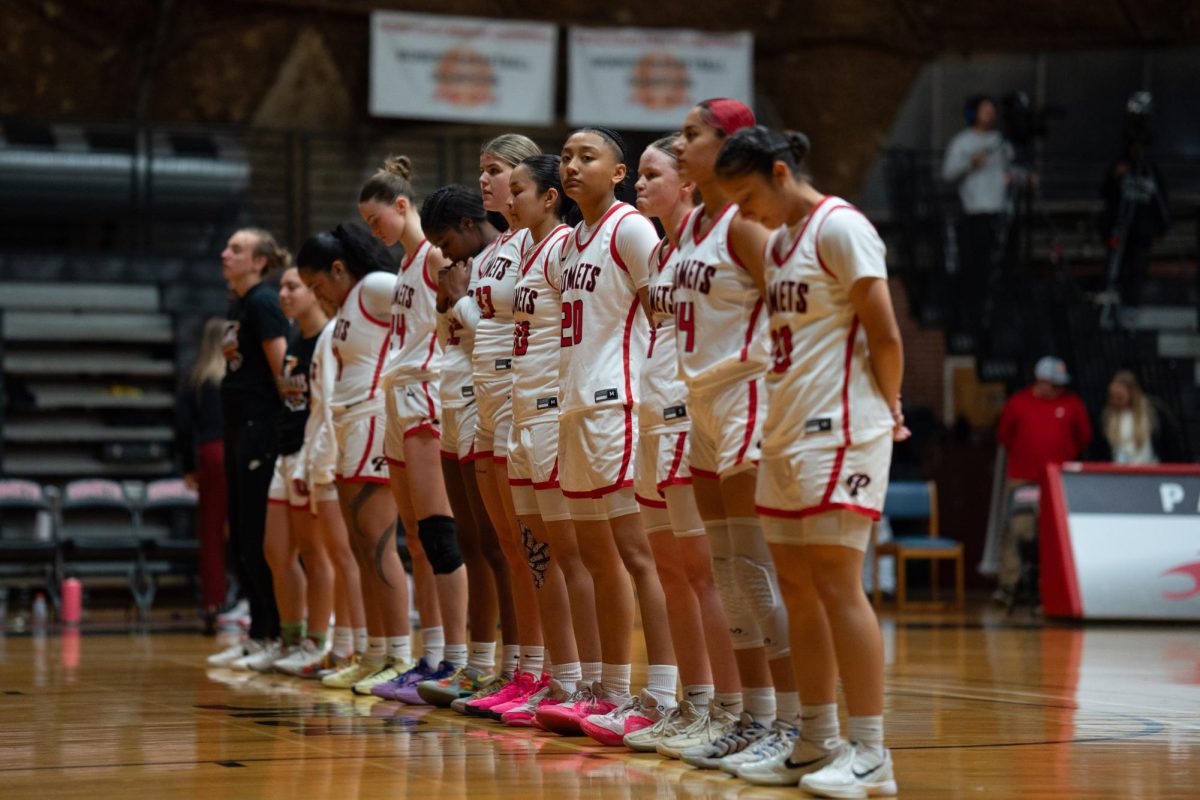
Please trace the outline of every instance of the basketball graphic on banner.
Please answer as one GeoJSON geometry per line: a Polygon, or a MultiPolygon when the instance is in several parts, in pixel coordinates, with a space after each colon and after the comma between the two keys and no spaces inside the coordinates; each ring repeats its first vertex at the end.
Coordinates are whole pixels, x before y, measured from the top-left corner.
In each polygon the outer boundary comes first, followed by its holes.
{"type": "Polygon", "coordinates": [[[434,74],[435,90],[434,95],[436,99],[460,107],[472,107],[494,102],[497,78],[485,55],[468,48],[456,47],[447,50],[437,65],[434,74]]]}
{"type": "Polygon", "coordinates": [[[644,54],[634,65],[630,79],[631,89],[630,102],[653,110],[676,108],[688,104],[692,80],[687,65],[671,53],[651,53],[644,54]]]}

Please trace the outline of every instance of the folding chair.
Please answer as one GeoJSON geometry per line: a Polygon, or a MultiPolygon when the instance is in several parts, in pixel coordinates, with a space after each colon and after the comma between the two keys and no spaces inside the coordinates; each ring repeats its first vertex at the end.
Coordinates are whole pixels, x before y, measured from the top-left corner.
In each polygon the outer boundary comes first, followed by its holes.
{"type": "Polygon", "coordinates": [[[926,560],[931,563],[931,590],[933,605],[938,605],[938,564],[945,560],[953,561],[955,568],[955,606],[962,609],[965,596],[963,550],[961,542],[939,537],[936,482],[900,481],[889,484],[883,512],[891,521],[926,520],[928,524],[928,536],[902,536],[881,544],[875,541],[875,527],[872,528],[873,550],[872,574],[874,582],[873,601],[877,608],[881,603],[881,592],[878,579],[880,558],[891,554],[896,560],[896,597],[898,610],[904,610],[911,605],[907,597],[906,567],[909,561],[926,560]]]}
{"type": "Polygon", "coordinates": [[[46,593],[57,609],[59,602],[59,587],[61,583],[61,552],[55,532],[52,503],[56,498],[53,486],[46,489],[31,481],[19,479],[0,479],[0,574],[4,579],[36,575],[42,579],[46,593]]]}
{"type": "Polygon", "coordinates": [[[196,510],[198,503],[198,494],[180,478],[169,478],[147,482],[136,506],[137,534],[146,562],[151,596],[157,590],[156,577],[162,574],[182,575],[195,587],[201,543],[196,536],[196,510]]]}

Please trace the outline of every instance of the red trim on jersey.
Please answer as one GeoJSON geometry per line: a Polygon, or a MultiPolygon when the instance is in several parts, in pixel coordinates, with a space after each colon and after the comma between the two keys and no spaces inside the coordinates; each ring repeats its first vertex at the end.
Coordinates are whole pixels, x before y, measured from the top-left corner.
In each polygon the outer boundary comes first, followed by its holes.
{"type": "Polygon", "coordinates": [[[520,268],[521,275],[524,276],[536,261],[538,257],[547,246],[553,243],[560,231],[570,231],[570,227],[565,225],[559,225],[552,230],[542,241],[538,243],[535,249],[527,256],[522,261],[520,268]]]}
{"type": "Polygon", "coordinates": [[[533,485],[535,490],[539,490],[560,489],[560,482],[558,478],[558,461],[556,456],[549,480],[545,482],[535,482],[533,485]]]}
{"type": "Polygon", "coordinates": [[[406,462],[402,461],[404,460],[395,459],[389,456],[385,456],[386,463],[390,466],[397,466],[402,468],[406,468],[406,462]]]}
{"type": "Polygon", "coordinates": [[[772,249],[771,255],[778,266],[783,266],[786,261],[791,257],[817,212],[826,201],[830,199],[833,195],[826,195],[815,205],[801,229],[786,254],[781,259],[776,249],[772,249]]]}
{"type": "Polygon", "coordinates": [[[503,455],[495,455],[493,454],[491,458],[492,462],[496,464],[505,465],[507,464],[507,456],[503,455]]]}
{"type": "Polygon", "coordinates": [[[478,451],[472,451],[465,460],[473,460],[481,458],[489,459],[493,456],[494,450],[478,451]]]}
{"type": "Polygon", "coordinates": [[[752,440],[756,425],[758,394],[757,379],[748,382],[749,387],[748,398],[749,405],[747,422],[743,442],[739,450],[733,466],[742,464],[752,440]]]}
{"type": "Polygon", "coordinates": [[[666,509],[667,505],[665,501],[646,498],[639,494],[635,493],[635,500],[641,505],[652,508],[661,509],[666,509]]]}
{"type": "Polygon", "coordinates": [[[716,216],[707,231],[706,230],[702,236],[699,232],[703,217],[702,211],[704,210],[703,204],[696,208],[696,221],[692,228],[692,239],[694,245],[699,246],[717,226],[720,221],[729,213],[734,206],[734,203],[728,203],[716,216]]]}
{"type": "Polygon", "coordinates": [[[289,501],[285,499],[268,498],[268,504],[290,506],[289,501]]]}
{"type": "Polygon", "coordinates": [[[403,438],[407,439],[426,431],[430,432],[435,439],[441,439],[441,432],[432,422],[423,422],[407,430],[403,434],[403,438]]]}
{"type": "Polygon", "coordinates": [[[573,239],[578,251],[581,252],[592,242],[610,216],[618,210],[622,208],[631,208],[628,204],[621,201],[617,201],[609,208],[598,222],[587,242],[580,243],[579,239],[579,235],[585,223],[581,222],[576,226],[573,239]]]}
{"type": "Polygon", "coordinates": [[[622,350],[623,369],[625,380],[625,402],[628,404],[633,402],[632,393],[631,359],[631,348],[632,328],[636,318],[636,314],[640,306],[640,298],[635,296],[632,301],[624,327],[622,350]]]}
{"type": "Polygon", "coordinates": [[[693,476],[715,481],[720,481],[720,473],[698,468],[691,464],[690,469],[693,476]]]}
{"type": "Polygon", "coordinates": [[[427,370],[436,349],[437,337],[436,324],[435,328],[430,337],[429,351],[425,360],[421,366],[421,370],[423,371],[427,370]]]}
{"type": "Polygon", "coordinates": [[[367,399],[373,399],[379,386],[382,370],[385,364],[387,355],[390,349],[391,341],[391,336],[386,336],[378,357],[369,394],[367,399]]]}
{"type": "Polygon", "coordinates": [[[432,396],[429,390],[429,381],[422,381],[421,387],[425,395],[429,416],[431,420],[437,420],[437,415],[436,406],[432,396]]]}
{"type": "MultiPolygon", "coordinates": [[[[471,447],[466,456],[459,459],[460,464],[469,463],[485,455],[475,451],[474,443],[472,443],[471,447]]],[[[488,455],[490,455],[489,451],[488,455]]]]}
{"type": "Polygon", "coordinates": [[[375,433],[376,421],[376,417],[372,416],[369,423],[368,436],[367,442],[361,459],[356,469],[352,478],[348,478],[345,480],[353,480],[359,478],[370,457],[375,433]]]}
{"type": "Polygon", "coordinates": [[[846,447],[840,447],[837,452],[831,472],[822,500],[822,505],[828,504],[837,485],[841,469],[844,462],[846,447]]]}
{"type": "Polygon", "coordinates": [[[509,487],[518,486],[528,486],[532,487],[533,483],[532,479],[520,478],[512,478],[511,475],[508,479],[509,487]]]}
{"type": "Polygon", "coordinates": [[[682,241],[686,231],[689,229],[693,215],[697,213],[697,209],[693,208],[686,213],[676,231],[676,241],[682,241]]]}
{"type": "Polygon", "coordinates": [[[843,378],[842,399],[844,446],[848,447],[852,444],[851,437],[849,384],[850,380],[854,347],[859,325],[859,320],[856,315],[852,322],[847,340],[843,378]]]}
{"type": "Polygon", "coordinates": [[[624,414],[624,436],[622,461],[618,474],[616,482],[609,486],[599,489],[582,492],[570,492],[564,489],[562,490],[565,497],[572,498],[598,498],[619,490],[633,486],[633,480],[626,477],[633,459],[633,446],[634,424],[632,406],[627,405],[623,408],[624,414]]]}
{"type": "Polygon", "coordinates": [[[814,252],[820,267],[831,279],[838,280],[837,276],[828,268],[820,254],[819,245],[819,237],[824,224],[835,211],[844,208],[854,209],[850,204],[841,204],[831,208],[819,225],[814,236],[814,252]]]}
{"type": "Polygon", "coordinates": [[[691,484],[691,477],[678,477],[678,472],[681,467],[687,440],[687,431],[682,431],[677,434],[673,461],[666,479],[655,484],[660,494],[666,486],[691,484]]]}
{"type": "Polygon", "coordinates": [[[359,289],[357,300],[360,311],[367,320],[379,326],[388,328],[390,330],[392,328],[390,315],[388,321],[384,322],[373,317],[367,310],[363,301],[361,282],[357,285],[359,289]]]}
{"type": "Polygon", "coordinates": [[[744,344],[739,359],[742,362],[747,362],[749,349],[753,342],[755,327],[759,316],[764,306],[764,301],[763,296],[759,295],[749,319],[744,339],[744,344]]]}
{"type": "Polygon", "coordinates": [[[657,336],[657,332],[661,323],[650,326],[647,356],[646,356],[648,360],[652,357],[657,336]]]}
{"type": "Polygon", "coordinates": [[[878,522],[882,514],[876,510],[865,507],[847,503],[833,502],[823,502],[822,504],[798,510],[780,509],[764,506],[756,505],[756,514],[778,518],[795,519],[800,519],[824,513],[840,510],[847,510],[867,517],[878,522]]]}
{"type": "Polygon", "coordinates": [[[459,461],[457,452],[452,452],[444,450],[440,450],[440,455],[445,459],[459,461]]]}
{"type": "Polygon", "coordinates": [[[411,265],[417,256],[421,251],[422,247],[428,242],[424,237],[411,254],[407,256],[405,260],[401,263],[400,270],[401,273],[405,272],[411,265]]]}
{"type": "Polygon", "coordinates": [[[334,475],[337,482],[348,484],[371,483],[386,485],[390,484],[390,479],[386,478],[367,476],[345,477],[338,475],[334,475]]]}
{"type": "Polygon", "coordinates": [[[630,274],[627,266],[623,261],[619,253],[617,246],[617,241],[619,226],[624,221],[638,212],[632,210],[630,213],[623,216],[614,224],[614,228],[612,236],[610,240],[610,255],[616,265],[628,274],[630,274]]]}
{"type": "Polygon", "coordinates": [[[633,480],[629,479],[601,489],[582,492],[575,492],[564,489],[561,490],[564,497],[571,499],[600,499],[612,493],[633,487],[633,480]]]}

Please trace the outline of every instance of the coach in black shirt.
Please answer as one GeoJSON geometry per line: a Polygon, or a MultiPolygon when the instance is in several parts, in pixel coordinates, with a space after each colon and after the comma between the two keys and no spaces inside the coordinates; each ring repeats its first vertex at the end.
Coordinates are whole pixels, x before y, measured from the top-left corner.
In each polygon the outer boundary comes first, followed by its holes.
{"type": "Polygon", "coordinates": [[[227,369],[221,387],[224,420],[225,464],[230,537],[242,563],[251,614],[249,654],[280,638],[280,622],[273,592],[272,575],[263,551],[267,498],[278,449],[278,423],[281,407],[277,378],[282,372],[289,326],[279,306],[277,291],[262,281],[270,272],[290,266],[290,256],[266,230],[245,228],[234,233],[222,254],[223,275],[234,295],[229,311],[223,347],[227,369]]]}

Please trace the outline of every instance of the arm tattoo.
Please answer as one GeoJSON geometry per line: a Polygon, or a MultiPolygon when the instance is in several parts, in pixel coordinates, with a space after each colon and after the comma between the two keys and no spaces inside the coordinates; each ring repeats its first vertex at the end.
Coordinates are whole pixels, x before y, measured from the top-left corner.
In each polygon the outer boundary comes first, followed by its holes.
{"type": "Polygon", "coordinates": [[[549,542],[539,542],[533,535],[531,529],[524,524],[519,522],[522,534],[522,542],[534,580],[535,588],[540,589],[544,584],[546,570],[549,566],[551,557],[549,542]]]}

